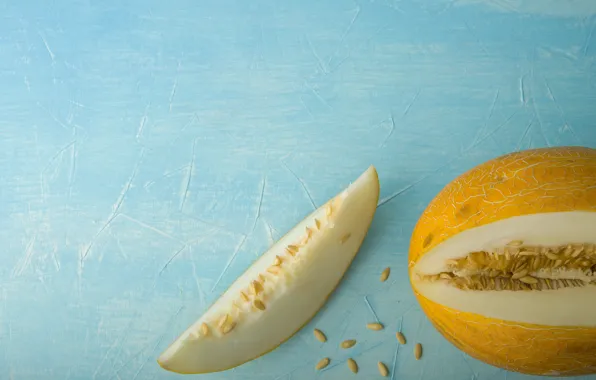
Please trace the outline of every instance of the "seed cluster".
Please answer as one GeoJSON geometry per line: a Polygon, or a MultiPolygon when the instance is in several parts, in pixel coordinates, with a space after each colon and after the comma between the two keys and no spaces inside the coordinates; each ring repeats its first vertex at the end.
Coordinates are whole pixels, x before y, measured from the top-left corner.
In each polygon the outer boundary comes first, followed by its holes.
{"type": "MultiPolygon", "coordinates": [[[[385,329],[385,327],[380,321],[365,324],[366,328],[373,331],[380,331],[385,329]]],[[[358,342],[354,339],[346,339],[340,343],[340,348],[347,350],[355,346],[358,342]]],[[[356,361],[352,358],[348,358],[346,363],[350,371],[356,374],[359,372],[359,367],[356,361]]],[[[387,377],[390,373],[388,368],[384,363],[379,361],[377,364],[379,374],[383,377],[387,377]]],[[[321,370],[327,367],[330,363],[330,358],[325,357],[318,362],[315,366],[315,370],[321,370]]],[[[327,341],[327,337],[320,329],[314,329],[314,335],[317,340],[323,343],[327,341]]],[[[422,355],[422,345],[418,342],[414,348],[413,353],[416,360],[420,360],[422,355]]],[[[386,267],[381,273],[380,278],[380,282],[385,282],[388,278],[390,274],[390,268],[386,267]]],[[[396,338],[400,345],[406,345],[406,339],[404,335],[400,330],[396,334],[396,338]]],[[[443,274],[443,277],[448,276],[447,278],[451,280],[453,276],[450,274],[443,274]]],[[[440,278],[437,274],[436,281],[440,278]]]]}
{"type": "MultiPolygon", "coordinates": [[[[264,285],[267,281],[284,275],[284,264],[289,263],[289,261],[298,257],[302,247],[306,245],[318,231],[322,228],[331,223],[334,212],[334,204],[341,201],[340,199],[334,199],[325,206],[325,218],[323,221],[315,218],[312,226],[307,226],[304,235],[297,243],[291,244],[285,247],[283,255],[276,255],[271,265],[267,267],[263,273],[259,273],[257,277],[251,281],[247,288],[238,292],[238,299],[232,302],[234,312],[225,314],[216,321],[202,323],[197,331],[189,335],[190,339],[195,339],[208,336],[211,331],[210,324],[215,324],[220,334],[223,335],[230,333],[236,326],[240,318],[242,313],[266,310],[267,293],[264,285]],[[245,305],[249,306],[246,308],[242,308],[238,305],[245,305]]],[[[317,339],[326,339],[324,334],[317,339]]]]}
{"type": "Polygon", "coordinates": [[[472,252],[463,258],[447,260],[447,271],[434,275],[426,276],[429,281],[444,280],[460,289],[469,290],[509,290],[513,291],[534,290],[551,290],[570,287],[579,287],[596,283],[596,277],[592,280],[585,277],[593,277],[596,273],[596,246],[589,244],[579,245],[575,244],[553,247],[545,247],[525,245],[520,241],[512,241],[504,248],[494,252],[478,251],[472,252]]]}
{"type": "MultiPolygon", "coordinates": [[[[315,366],[315,370],[321,370],[327,367],[330,363],[332,359],[325,357],[320,360],[315,366]]],[[[356,345],[357,341],[354,339],[346,339],[339,344],[342,349],[350,349],[356,345]]],[[[349,358],[346,362],[349,369],[354,373],[358,373],[359,369],[357,362],[353,358],[349,358]]],[[[379,361],[377,365],[379,373],[382,377],[387,377],[389,374],[389,370],[385,364],[379,361]]],[[[323,343],[328,341],[326,335],[319,329],[314,329],[314,335],[317,340],[323,343]]],[[[375,323],[369,323],[365,326],[370,330],[379,331],[385,328],[382,323],[377,322],[375,323]]],[[[414,348],[414,356],[416,360],[420,360],[422,353],[422,347],[420,343],[417,343],[414,348]]],[[[396,332],[396,338],[401,345],[406,345],[406,340],[404,334],[401,332],[396,332]]]]}

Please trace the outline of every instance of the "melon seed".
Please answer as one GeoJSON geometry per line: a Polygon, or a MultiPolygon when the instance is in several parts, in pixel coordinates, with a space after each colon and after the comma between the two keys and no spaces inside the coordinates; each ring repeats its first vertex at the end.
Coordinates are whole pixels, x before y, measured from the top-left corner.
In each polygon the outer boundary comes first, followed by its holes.
{"type": "Polygon", "coordinates": [[[356,362],[351,358],[350,357],[347,361],[348,368],[354,373],[358,373],[358,366],[356,362]]]}
{"type": "Polygon", "coordinates": [[[351,233],[348,233],[346,234],[341,238],[340,243],[343,244],[351,237],[351,233]]]}
{"type": "Polygon", "coordinates": [[[387,377],[389,373],[387,366],[383,363],[379,361],[378,364],[377,364],[380,375],[384,377],[387,377]]]}
{"type": "Polygon", "coordinates": [[[518,279],[522,282],[526,284],[534,284],[538,283],[538,280],[535,278],[531,276],[525,276],[518,279]]]}
{"type": "Polygon", "coordinates": [[[225,335],[226,334],[233,330],[236,325],[234,322],[231,322],[226,324],[220,328],[221,333],[225,335]]]}
{"type": "Polygon", "coordinates": [[[341,343],[341,348],[346,349],[348,349],[352,347],[356,344],[356,340],[350,339],[351,340],[346,340],[341,343]]]}
{"type": "Polygon", "coordinates": [[[374,331],[378,331],[383,329],[385,327],[380,323],[369,323],[368,325],[367,323],[367,328],[374,331]]]}
{"type": "Polygon", "coordinates": [[[419,343],[418,342],[415,346],[414,351],[414,355],[416,360],[420,360],[420,359],[422,356],[422,345],[419,343]]]}
{"type": "Polygon", "coordinates": [[[323,343],[327,341],[326,335],[320,330],[318,329],[314,329],[314,335],[316,339],[323,343]]]}
{"type": "Polygon", "coordinates": [[[326,215],[327,217],[331,216],[332,212],[333,212],[331,203],[328,203],[325,208],[326,215]]]}
{"type": "Polygon", "coordinates": [[[309,227],[306,227],[306,241],[312,237],[313,233],[313,229],[309,227]]]}
{"type": "Polygon", "coordinates": [[[274,265],[267,268],[267,272],[271,273],[272,274],[276,275],[280,273],[280,267],[274,265]]]}
{"type": "Polygon", "coordinates": [[[330,359],[328,358],[324,358],[320,360],[315,367],[316,370],[321,370],[328,366],[330,362],[330,359]]]}
{"type": "Polygon", "coordinates": [[[218,323],[218,327],[221,328],[226,324],[229,318],[229,316],[230,315],[226,314],[225,315],[221,317],[218,323]]]}
{"type": "Polygon", "coordinates": [[[516,272],[511,275],[511,279],[521,279],[521,278],[526,276],[529,272],[527,269],[523,269],[522,271],[516,272]]]}
{"type": "Polygon", "coordinates": [[[256,299],[253,301],[253,305],[258,309],[262,311],[266,309],[265,304],[260,300],[256,299]]]}
{"type": "Polygon", "coordinates": [[[251,283],[250,288],[250,293],[253,295],[257,295],[261,292],[263,291],[263,287],[259,281],[255,280],[251,283]]]}
{"type": "Polygon", "coordinates": [[[559,259],[559,256],[551,252],[546,252],[545,254],[547,258],[549,258],[551,260],[555,260],[555,261],[559,259]]]}
{"type": "Polygon", "coordinates": [[[248,296],[242,291],[241,290],[240,294],[243,301],[248,302],[249,300],[248,296]]]}
{"type": "Polygon", "coordinates": [[[209,328],[207,324],[203,322],[200,327],[200,331],[201,335],[206,336],[209,334],[209,328]]]}
{"type": "Polygon", "coordinates": [[[282,258],[281,260],[280,256],[276,256],[275,261],[274,259],[274,264],[272,265],[276,266],[280,266],[282,262],[282,258]]]}
{"type": "Polygon", "coordinates": [[[320,221],[319,220],[315,218],[315,225],[317,229],[320,229],[321,225],[320,221]]]}
{"type": "Polygon", "coordinates": [[[396,335],[396,337],[399,343],[403,345],[407,344],[406,343],[406,339],[403,333],[401,332],[397,332],[396,335]]]}
{"type": "Polygon", "coordinates": [[[391,268],[387,267],[382,272],[380,276],[380,280],[381,282],[385,282],[388,278],[390,274],[390,269],[391,268]]]}
{"type": "Polygon", "coordinates": [[[286,247],[286,251],[290,256],[294,256],[296,255],[298,251],[298,247],[297,247],[294,245],[290,245],[286,247]]]}

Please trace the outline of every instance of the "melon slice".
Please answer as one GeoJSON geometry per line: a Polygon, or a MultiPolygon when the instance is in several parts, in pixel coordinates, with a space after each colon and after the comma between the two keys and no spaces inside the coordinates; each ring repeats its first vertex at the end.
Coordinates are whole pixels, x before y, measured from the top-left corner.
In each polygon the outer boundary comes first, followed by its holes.
{"type": "Polygon", "coordinates": [[[374,216],[379,196],[379,182],[376,170],[371,166],[358,179],[339,194],[305,218],[270,248],[243,273],[210,308],[171,344],[158,358],[159,365],[169,371],[185,374],[196,374],[223,371],[240,365],[261,356],[274,349],[287,340],[305,325],[317,313],[340,282],[364,240],[374,216]]]}
{"type": "Polygon", "coordinates": [[[409,275],[414,292],[423,310],[438,331],[457,347],[478,359],[501,368],[534,375],[567,376],[596,373],[596,303],[591,302],[596,296],[596,150],[583,147],[555,147],[522,151],[495,158],[476,167],[452,181],[433,200],[421,216],[412,235],[409,257],[409,275]]]}

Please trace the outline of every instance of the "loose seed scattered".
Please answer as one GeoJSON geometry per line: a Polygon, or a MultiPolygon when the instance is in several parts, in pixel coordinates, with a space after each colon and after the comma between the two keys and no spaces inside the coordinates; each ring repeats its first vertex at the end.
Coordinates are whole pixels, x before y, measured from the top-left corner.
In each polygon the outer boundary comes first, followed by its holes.
{"type": "Polygon", "coordinates": [[[383,329],[385,327],[380,323],[369,323],[368,325],[367,323],[367,328],[374,331],[378,331],[383,329]]]}
{"type": "Polygon", "coordinates": [[[406,343],[406,339],[403,333],[401,332],[397,332],[396,335],[396,337],[399,343],[403,345],[407,344],[406,343]]]}
{"type": "Polygon", "coordinates": [[[342,342],[340,346],[344,349],[348,349],[352,347],[356,344],[356,340],[350,339],[351,340],[346,340],[342,342]]]}
{"type": "Polygon", "coordinates": [[[422,345],[419,343],[418,342],[415,346],[414,351],[414,355],[416,360],[420,360],[422,356],[422,345]]]}
{"type": "Polygon", "coordinates": [[[322,331],[318,329],[314,329],[314,335],[316,339],[323,343],[327,341],[327,337],[326,336],[322,331]]]}
{"type": "Polygon", "coordinates": [[[388,376],[389,372],[387,366],[383,363],[379,361],[377,367],[378,365],[378,369],[381,376],[386,377],[388,376]]]}
{"type": "Polygon", "coordinates": [[[358,366],[356,362],[351,358],[350,357],[347,361],[348,368],[354,373],[358,373],[358,366]]]}
{"type": "Polygon", "coordinates": [[[261,310],[261,311],[266,309],[265,304],[260,300],[256,299],[253,301],[253,305],[258,309],[261,310]]]}
{"type": "Polygon", "coordinates": [[[320,360],[315,367],[316,370],[321,370],[325,368],[329,365],[330,361],[330,359],[328,358],[324,358],[320,360]]]}
{"type": "Polygon", "coordinates": [[[390,268],[388,267],[384,269],[381,274],[380,279],[381,282],[385,282],[388,278],[390,274],[390,268]]]}

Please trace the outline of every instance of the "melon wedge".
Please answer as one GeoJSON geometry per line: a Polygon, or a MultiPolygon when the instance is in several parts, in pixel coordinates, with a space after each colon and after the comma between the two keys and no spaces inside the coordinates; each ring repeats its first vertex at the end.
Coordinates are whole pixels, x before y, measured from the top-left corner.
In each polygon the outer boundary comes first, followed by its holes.
{"type": "Polygon", "coordinates": [[[271,351],[290,338],[314,317],[340,282],[358,251],[368,231],[374,216],[379,196],[379,182],[376,170],[372,166],[343,191],[304,219],[270,248],[241,275],[208,310],[174,341],[158,358],[159,365],[166,370],[183,374],[197,374],[224,371],[257,358],[271,351]]]}

